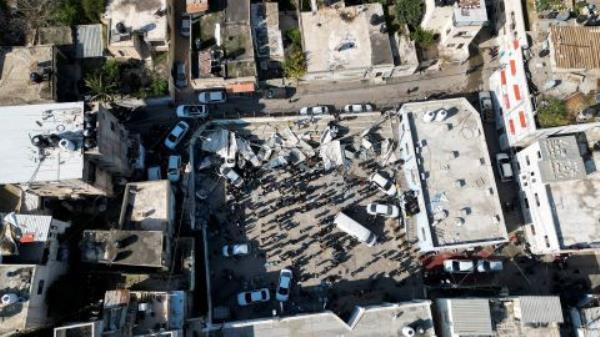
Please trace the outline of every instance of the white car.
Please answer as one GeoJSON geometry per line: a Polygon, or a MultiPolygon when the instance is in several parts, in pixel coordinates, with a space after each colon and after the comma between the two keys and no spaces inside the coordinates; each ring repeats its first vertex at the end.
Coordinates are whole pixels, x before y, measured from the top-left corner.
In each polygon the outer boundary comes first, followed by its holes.
{"type": "Polygon", "coordinates": [[[469,260],[448,259],[443,262],[443,267],[445,272],[452,273],[472,273],[474,270],[474,265],[473,261],[469,260]]]}
{"type": "Polygon", "coordinates": [[[343,110],[343,112],[348,113],[368,112],[372,112],[374,107],[370,104],[349,104],[351,105],[346,105],[343,110]]]}
{"type": "Polygon", "coordinates": [[[292,271],[289,269],[283,269],[280,271],[279,282],[278,287],[276,293],[276,297],[277,301],[286,302],[289,298],[291,283],[293,275],[292,271]]]}
{"type": "Polygon", "coordinates": [[[181,27],[180,32],[181,36],[185,37],[189,37],[191,32],[191,25],[192,21],[190,17],[188,16],[184,16],[182,19],[181,23],[181,27]]]}
{"type": "Polygon", "coordinates": [[[181,156],[177,155],[173,155],[169,156],[168,161],[167,176],[168,180],[174,183],[178,182],[180,180],[181,172],[180,174],[181,168],[182,160],[181,156]]]}
{"type": "Polygon", "coordinates": [[[399,209],[397,206],[393,205],[382,204],[376,203],[369,203],[366,207],[367,213],[375,216],[379,215],[390,218],[397,218],[399,215],[399,209]]]}
{"type": "Polygon", "coordinates": [[[164,141],[164,145],[169,149],[174,150],[179,143],[188,131],[190,127],[189,124],[184,121],[179,121],[171,131],[164,141]]]}
{"type": "Polygon", "coordinates": [[[220,174],[228,180],[232,185],[237,187],[241,187],[243,183],[243,178],[235,171],[230,167],[224,165],[220,167],[220,174]]]}
{"type": "Polygon", "coordinates": [[[392,197],[396,195],[397,191],[396,187],[392,181],[384,177],[381,173],[377,172],[372,175],[371,174],[370,181],[376,185],[379,190],[383,192],[387,195],[392,197]]]}
{"type": "Polygon", "coordinates": [[[499,260],[478,260],[476,264],[476,270],[479,272],[499,272],[503,270],[503,262],[499,260]]]}
{"type": "Polygon", "coordinates": [[[198,96],[198,101],[203,104],[210,104],[225,103],[227,99],[226,91],[222,90],[211,90],[209,91],[204,91],[199,93],[198,96]]]}
{"type": "Polygon", "coordinates": [[[312,107],[305,107],[301,108],[300,113],[302,115],[320,115],[329,113],[329,108],[325,106],[314,106],[312,107]]]}
{"type": "Polygon", "coordinates": [[[237,296],[237,301],[240,306],[244,306],[255,303],[262,302],[266,302],[270,300],[270,293],[267,288],[264,288],[251,291],[239,293],[237,296]]]}
{"type": "Polygon", "coordinates": [[[250,250],[249,249],[249,245],[246,243],[240,243],[242,244],[237,244],[227,245],[223,246],[222,251],[222,253],[224,257],[238,256],[248,255],[250,250]]]}
{"type": "Polygon", "coordinates": [[[208,118],[208,113],[206,105],[179,105],[176,109],[176,113],[177,117],[184,118],[208,118]]]}
{"type": "Polygon", "coordinates": [[[497,168],[500,176],[500,180],[503,182],[507,182],[512,180],[513,178],[513,172],[510,157],[505,153],[497,153],[496,158],[497,168]]]}

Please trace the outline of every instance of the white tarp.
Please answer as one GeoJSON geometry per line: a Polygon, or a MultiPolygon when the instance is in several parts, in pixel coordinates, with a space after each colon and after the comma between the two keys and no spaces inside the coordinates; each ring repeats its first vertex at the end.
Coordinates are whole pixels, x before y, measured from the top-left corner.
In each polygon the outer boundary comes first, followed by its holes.
{"type": "Polygon", "coordinates": [[[215,153],[224,158],[225,158],[228,149],[229,139],[230,138],[228,130],[220,128],[210,133],[205,137],[201,138],[202,140],[202,144],[201,148],[204,151],[215,153]]]}
{"type": "Polygon", "coordinates": [[[254,167],[259,167],[261,166],[261,162],[252,149],[249,142],[242,138],[238,137],[236,138],[237,142],[237,146],[239,151],[243,158],[250,162],[254,167]]]}
{"type": "Polygon", "coordinates": [[[282,133],[282,137],[285,139],[285,145],[288,147],[298,147],[306,156],[311,157],[315,156],[316,154],[313,148],[307,143],[303,140],[298,137],[290,128],[285,128],[282,133]]]}
{"type": "Polygon", "coordinates": [[[324,163],[324,167],[326,170],[343,165],[344,165],[345,161],[345,156],[343,148],[339,140],[335,140],[325,144],[322,144],[319,151],[322,159],[324,163]]]}

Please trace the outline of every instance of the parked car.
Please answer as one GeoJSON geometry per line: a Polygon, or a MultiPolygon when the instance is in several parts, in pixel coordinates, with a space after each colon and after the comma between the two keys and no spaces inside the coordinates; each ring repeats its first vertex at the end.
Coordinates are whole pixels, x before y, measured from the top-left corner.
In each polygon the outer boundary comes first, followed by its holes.
{"type": "Polygon", "coordinates": [[[497,167],[501,182],[507,182],[512,180],[513,178],[513,172],[510,158],[508,154],[504,153],[501,152],[496,155],[496,159],[497,167]]]}
{"type": "Polygon", "coordinates": [[[328,114],[330,109],[326,106],[314,106],[312,107],[305,107],[301,108],[300,113],[302,115],[317,115],[328,114]]]}
{"type": "Polygon", "coordinates": [[[238,304],[241,306],[245,306],[251,304],[261,302],[266,302],[270,300],[270,294],[267,288],[260,289],[239,293],[237,297],[238,304]]]}
{"type": "Polygon", "coordinates": [[[208,118],[208,110],[206,105],[179,105],[176,109],[176,113],[177,117],[184,118],[208,118]]]}
{"type": "Polygon", "coordinates": [[[156,165],[157,166],[151,166],[147,169],[148,181],[153,181],[160,180],[162,179],[161,170],[160,166],[156,165]]]}
{"type": "Polygon", "coordinates": [[[472,273],[474,270],[474,265],[473,261],[469,260],[448,259],[443,262],[443,268],[445,272],[452,273],[472,273]]]}
{"type": "Polygon", "coordinates": [[[476,263],[476,270],[479,272],[499,272],[503,270],[503,262],[499,260],[478,260],[476,263]]]}
{"type": "Polygon", "coordinates": [[[227,100],[227,95],[225,91],[223,90],[210,90],[206,91],[203,91],[198,94],[198,100],[200,103],[207,104],[212,104],[225,103],[227,100]]]}
{"type": "Polygon", "coordinates": [[[180,180],[181,172],[181,168],[182,160],[181,156],[177,155],[173,155],[169,156],[168,161],[167,176],[168,180],[174,183],[178,182],[180,180]]]}
{"type": "Polygon", "coordinates": [[[397,218],[399,215],[399,209],[397,206],[393,205],[382,204],[376,203],[369,203],[366,207],[367,213],[375,216],[379,215],[390,218],[397,218]]]}
{"type": "Polygon", "coordinates": [[[241,187],[243,183],[243,178],[232,168],[225,165],[224,165],[220,167],[220,174],[228,180],[232,185],[237,187],[241,187]]]}
{"type": "Polygon", "coordinates": [[[276,293],[276,299],[279,301],[284,302],[288,300],[289,298],[290,291],[293,274],[291,270],[286,268],[281,270],[280,273],[278,287],[276,293]]]}
{"type": "Polygon", "coordinates": [[[174,150],[179,143],[188,131],[190,127],[189,124],[184,121],[179,121],[171,131],[164,141],[164,145],[169,149],[174,150]]]}
{"type": "Polygon", "coordinates": [[[392,180],[388,179],[379,172],[377,172],[370,176],[370,181],[375,184],[378,189],[386,194],[386,195],[391,196],[395,196],[397,192],[396,186],[394,184],[392,180]]]}
{"type": "Polygon", "coordinates": [[[175,65],[174,74],[175,86],[179,88],[183,88],[187,86],[187,80],[184,63],[180,62],[176,62],[175,65]]]}
{"type": "Polygon", "coordinates": [[[223,246],[222,251],[223,256],[227,257],[248,255],[250,251],[249,246],[247,243],[239,243],[241,244],[237,244],[227,245],[223,246]]]}
{"type": "Polygon", "coordinates": [[[191,26],[192,22],[191,17],[187,16],[183,16],[181,23],[180,34],[185,37],[189,37],[191,32],[191,26]]]}
{"type": "Polygon", "coordinates": [[[264,97],[268,99],[284,99],[288,97],[288,91],[289,91],[287,87],[270,87],[264,91],[264,97]]]}
{"type": "Polygon", "coordinates": [[[351,105],[347,105],[343,108],[343,112],[348,113],[370,112],[374,111],[373,110],[373,106],[370,104],[349,104],[351,105]]]}

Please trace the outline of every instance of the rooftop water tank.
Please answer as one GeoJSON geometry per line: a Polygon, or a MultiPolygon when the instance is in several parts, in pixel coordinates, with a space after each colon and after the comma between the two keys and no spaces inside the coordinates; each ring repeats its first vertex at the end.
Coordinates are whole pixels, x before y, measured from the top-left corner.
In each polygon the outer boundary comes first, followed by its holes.
{"type": "Polygon", "coordinates": [[[428,123],[429,123],[434,120],[435,116],[436,118],[436,113],[433,111],[428,111],[424,113],[423,118],[423,122],[428,123]]]}
{"type": "Polygon", "coordinates": [[[408,326],[406,326],[402,328],[402,335],[405,337],[414,337],[415,335],[415,331],[412,327],[408,326]]]}
{"type": "Polygon", "coordinates": [[[442,122],[447,118],[448,114],[447,110],[445,109],[442,109],[438,110],[435,117],[435,121],[438,122],[442,122]]]}
{"type": "Polygon", "coordinates": [[[5,306],[14,304],[18,302],[18,297],[16,294],[12,293],[5,293],[0,299],[0,303],[5,306]]]}
{"type": "Polygon", "coordinates": [[[59,142],[59,147],[62,149],[70,151],[74,151],[76,150],[76,146],[74,142],[65,138],[62,138],[59,142]]]}

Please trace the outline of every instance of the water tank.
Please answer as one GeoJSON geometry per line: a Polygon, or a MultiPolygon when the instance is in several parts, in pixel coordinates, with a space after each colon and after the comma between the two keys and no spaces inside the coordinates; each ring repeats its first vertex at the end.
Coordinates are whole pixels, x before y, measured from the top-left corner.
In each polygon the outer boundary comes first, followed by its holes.
{"type": "Polygon", "coordinates": [[[120,34],[124,34],[128,32],[127,31],[124,23],[122,22],[118,22],[116,25],[116,29],[120,34]]]}
{"type": "Polygon", "coordinates": [[[12,293],[5,293],[0,299],[0,303],[5,306],[14,304],[18,302],[18,297],[16,294],[12,293]]]}
{"type": "Polygon", "coordinates": [[[62,149],[70,151],[74,151],[76,150],[76,146],[74,142],[65,138],[62,138],[59,142],[59,147],[62,149]]]}
{"type": "Polygon", "coordinates": [[[414,337],[415,335],[415,331],[412,327],[408,326],[406,326],[402,328],[402,335],[405,337],[414,337]]]}
{"type": "Polygon", "coordinates": [[[41,83],[44,79],[42,75],[36,72],[31,72],[30,75],[30,80],[35,83],[41,83]]]}
{"type": "Polygon", "coordinates": [[[435,116],[436,118],[436,113],[433,111],[428,111],[424,113],[423,118],[423,122],[428,123],[429,123],[434,120],[435,116]]]}
{"type": "Polygon", "coordinates": [[[31,142],[33,146],[35,146],[39,148],[44,148],[49,146],[50,144],[49,140],[44,136],[42,135],[36,135],[31,138],[31,142]]]}
{"type": "Polygon", "coordinates": [[[447,118],[448,114],[447,110],[445,109],[442,109],[438,110],[435,117],[435,121],[438,122],[442,122],[447,118]]]}

